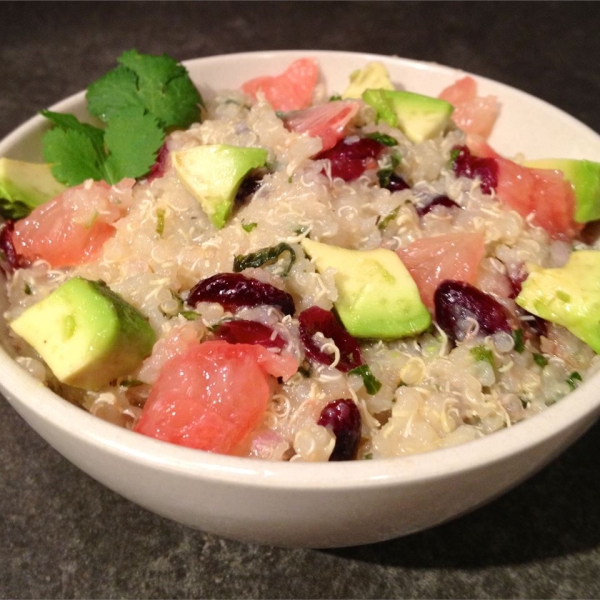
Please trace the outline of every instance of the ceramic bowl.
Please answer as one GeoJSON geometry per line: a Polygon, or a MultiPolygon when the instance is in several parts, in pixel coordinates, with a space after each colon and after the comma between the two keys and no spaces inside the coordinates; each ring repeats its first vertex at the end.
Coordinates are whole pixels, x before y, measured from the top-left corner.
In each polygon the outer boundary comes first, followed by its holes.
{"type": "MultiPolygon", "coordinates": [[[[238,540],[274,545],[304,547],[336,547],[377,542],[425,529],[465,513],[503,493],[546,465],[593,424],[600,411],[599,377],[595,377],[538,416],[474,442],[447,449],[397,459],[318,464],[274,463],[211,454],[164,443],[115,427],[66,402],[28,375],[13,359],[7,347],[0,351],[0,387],[11,404],[44,439],[74,464],[106,486],[139,505],[183,524],[238,540]]],[[[410,90],[435,95],[463,73],[440,65],[403,59],[344,52],[280,51],[218,56],[189,61],[187,67],[203,94],[210,95],[216,89],[236,87],[252,76],[279,73],[294,59],[304,55],[318,59],[329,92],[344,90],[351,72],[374,59],[384,62],[394,82],[410,90]]],[[[554,156],[600,160],[600,137],[580,122],[547,103],[502,84],[477,76],[481,95],[494,94],[501,100],[502,112],[490,141],[497,150],[508,156],[523,152],[529,159],[554,156]]],[[[46,125],[42,117],[33,117],[0,143],[0,155],[29,160],[41,160],[40,139],[46,125]]],[[[53,110],[86,114],[83,92],[58,103],[53,110]]]]}

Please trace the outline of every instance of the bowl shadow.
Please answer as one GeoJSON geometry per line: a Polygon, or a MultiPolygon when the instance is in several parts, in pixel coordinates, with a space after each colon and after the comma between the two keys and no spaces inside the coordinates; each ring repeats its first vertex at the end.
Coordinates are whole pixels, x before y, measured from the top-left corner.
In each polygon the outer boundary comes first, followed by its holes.
{"type": "Polygon", "coordinates": [[[600,547],[600,479],[597,468],[597,458],[600,454],[600,423],[596,423],[575,445],[535,476],[500,498],[474,512],[431,529],[404,537],[369,545],[336,549],[325,549],[321,551],[340,557],[391,566],[438,568],[474,568],[498,565],[522,564],[531,561],[576,553],[600,547]]]}

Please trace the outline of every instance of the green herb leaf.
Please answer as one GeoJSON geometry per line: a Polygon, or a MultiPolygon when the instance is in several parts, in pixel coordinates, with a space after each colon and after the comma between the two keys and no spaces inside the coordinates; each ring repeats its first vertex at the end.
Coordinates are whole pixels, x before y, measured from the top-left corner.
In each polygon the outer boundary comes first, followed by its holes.
{"type": "Polygon", "coordinates": [[[390,147],[398,145],[398,141],[391,136],[378,132],[374,132],[366,135],[365,137],[375,140],[385,145],[390,147]]]}
{"type": "Polygon", "coordinates": [[[164,232],[165,218],[165,209],[157,209],[156,214],[157,219],[156,232],[161,238],[164,232]]]}
{"type": "Polygon", "coordinates": [[[548,360],[543,355],[538,353],[534,353],[533,356],[534,362],[538,365],[543,368],[544,367],[548,364],[548,360]]]}
{"type": "Polygon", "coordinates": [[[363,456],[363,460],[372,460],[373,458],[373,453],[367,453],[363,456]]]}
{"type": "Polygon", "coordinates": [[[372,373],[369,366],[364,364],[349,371],[352,374],[359,375],[363,380],[364,385],[366,390],[368,394],[373,395],[377,393],[381,388],[382,384],[372,373]]]}
{"type": "Polygon", "coordinates": [[[523,329],[517,329],[512,332],[514,343],[514,348],[518,353],[522,353],[525,349],[523,337],[523,329]]]}
{"type": "Polygon", "coordinates": [[[490,365],[495,366],[493,352],[488,348],[482,345],[471,348],[470,351],[471,355],[478,361],[487,361],[490,365]]]}
{"type": "Polygon", "coordinates": [[[384,188],[389,185],[391,176],[400,162],[400,159],[396,155],[392,154],[390,157],[390,161],[389,166],[385,167],[381,169],[377,172],[377,176],[379,181],[380,187],[384,188]]]}
{"type": "Polygon", "coordinates": [[[113,119],[105,131],[87,124],[79,122],[73,115],[41,111],[56,127],[43,136],[43,154],[47,162],[54,164],[52,171],[57,180],[69,186],[75,186],[90,178],[97,181],[103,180],[111,184],[117,183],[126,177],[139,177],[147,173],[154,162],[164,138],[164,133],[152,116],[143,113],[141,109],[127,109],[113,119]]]}
{"type": "Polygon", "coordinates": [[[382,231],[386,228],[388,224],[395,220],[397,218],[400,207],[400,205],[378,222],[377,226],[380,231],[382,231]]]}
{"type": "Polygon", "coordinates": [[[582,378],[580,374],[576,371],[573,371],[567,379],[566,382],[569,386],[571,390],[574,390],[579,384],[582,380],[582,378]]]}
{"type": "Polygon", "coordinates": [[[330,102],[335,101],[337,101],[342,100],[342,96],[338,94],[333,94],[335,95],[330,96],[329,100],[330,102]]]}
{"type": "Polygon", "coordinates": [[[200,107],[203,103],[201,96],[191,80],[185,67],[167,55],[158,56],[138,53],[135,49],[124,52],[118,59],[119,66],[89,86],[86,96],[90,113],[105,122],[110,122],[114,116],[129,108],[135,107],[154,116],[165,129],[170,127],[187,128],[194,122],[200,120],[200,107]]]}
{"type": "Polygon", "coordinates": [[[257,227],[258,224],[256,222],[252,222],[250,223],[242,223],[242,227],[246,232],[250,233],[253,229],[257,227]]]}
{"type": "Polygon", "coordinates": [[[29,215],[32,209],[26,203],[16,199],[0,198],[0,214],[4,219],[13,220],[21,219],[29,215]]]}
{"type": "Polygon", "coordinates": [[[283,253],[289,252],[289,261],[281,276],[287,276],[296,259],[296,255],[294,249],[288,244],[283,242],[275,246],[261,249],[255,252],[244,255],[239,255],[235,257],[233,267],[233,272],[240,272],[247,268],[258,268],[264,265],[278,260],[283,253]]]}
{"type": "Polygon", "coordinates": [[[119,385],[124,388],[137,387],[135,386],[143,385],[144,382],[140,381],[142,380],[135,379],[125,379],[127,380],[122,380],[119,385]]]}

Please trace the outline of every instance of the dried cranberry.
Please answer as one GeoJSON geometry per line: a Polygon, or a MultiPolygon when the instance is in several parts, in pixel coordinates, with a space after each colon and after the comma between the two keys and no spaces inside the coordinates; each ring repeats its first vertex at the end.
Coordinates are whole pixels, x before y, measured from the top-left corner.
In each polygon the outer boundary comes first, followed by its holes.
{"type": "Polygon", "coordinates": [[[300,337],[309,358],[324,365],[331,365],[334,361],[334,356],[323,352],[315,342],[313,336],[319,332],[325,337],[333,340],[340,353],[340,359],[336,367],[340,371],[347,372],[363,364],[361,353],[357,342],[343,327],[332,312],[315,306],[301,312],[298,318],[300,337]]]}
{"type": "Polygon", "coordinates": [[[244,178],[236,194],[235,198],[235,202],[239,204],[244,202],[257,191],[261,187],[263,174],[257,175],[259,174],[244,178]]]}
{"type": "Polygon", "coordinates": [[[160,149],[158,153],[157,158],[155,162],[151,168],[147,178],[149,182],[157,178],[161,177],[165,174],[168,162],[169,151],[166,144],[163,144],[160,149]]]}
{"type": "Polygon", "coordinates": [[[294,301],[290,294],[270,284],[251,278],[247,277],[240,273],[221,273],[201,281],[192,288],[187,301],[189,305],[195,306],[200,302],[215,302],[220,304],[225,310],[234,311],[242,307],[252,307],[262,305],[270,305],[275,307],[285,314],[292,315],[295,311],[294,301]]]}
{"type": "Polygon", "coordinates": [[[265,347],[282,349],[285,345],[285,341],[277,334],[273,336],[274,330],[270,327],[259,322],[247,320],[230,320],[222,323],[217,326],[215,333],[218,337],[230,343],[259,344],[265,347]]]}
{"type": "Polygon", "coordinates": [[[458,323],[468,317],[474,318],[479,325],[480,331],[486,334],[492,334],[499,331],[510,332],[511,328],[507,313],[503,306],[491,296],[465,282],[449,280],[445,280],[439,285],[434,294],[435,312],[438,324],[445,333],[452,339],[458,339],[462,333],[458,323]]]}
{"type": "Polygon", "coordinates": [[[417,207],[416,209],[419,216],[422,217],[427,214],[436,206],[442,206],[450,208],[454,207],[461,208],[458,204],[445,195],[441,195],[436,197],[430,202],[426,205],[422,207],[417,207]]]}
{"type": "Polygon", "coordinates": [[[6,221],[6,222],[0,231],[0,249],[4,254],[7,264],[13,269],[17,269],[26,266],[26,262],[24,258],[16,252],[13,241],[14,221],[6,221]]]}
{"type": "Polygon", "coordinates": [[[497,161],[493,158],[481,158],[472,155],[466,146],[456,146],[453,150],[453,157],[452,168],[457,177],[463,176],[473,179],[477,177],[481,178],[481,190],[487,194],[496,189],[498,184],[498,166],[497,161]]]}
{"type": "Polygon", "coordinates": [[[347,182],[355,180],[363,174],[367,169],[376,167],[376,160],[381,153],[387,146],[373,139],[367,138],[361,138],[356,141],[350,142],[345,139],[340,141],[332,148],[316,156],[315,159],[328,159],[331,164],[331,173],[332,177],[338,177],[347,182]]]}
{"type": "Polygon", "coordinates": [[[406,181],[400,176],[394,173],[392,173],[389,178],[389,181],[385,188],[392,192],[403,191],[401,190],[410,189],[410,187],[406,181]]]}
{"type": "Polygon", "coordinates": [[[335,446],[330,456],[329,461],[342,461],[355,459],[357,452],[361,434],[361,417],[359,409],[353,401],[349,399],[341,399],[330,402],[322,411],[317,424],[326,427],[332,431],[336,438],[335,446]]]}

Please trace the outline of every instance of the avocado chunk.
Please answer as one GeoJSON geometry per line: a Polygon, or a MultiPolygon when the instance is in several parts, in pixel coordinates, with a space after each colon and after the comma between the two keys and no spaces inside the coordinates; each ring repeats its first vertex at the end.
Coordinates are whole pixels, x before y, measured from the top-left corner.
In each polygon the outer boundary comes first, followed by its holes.
{"type": "Polygon", "coordinates": [[[430,314],[421,300],[416,284],[396,253],[382,248],[367,251],[347,249],[313,241],[305,238],[301,243],[304,250],[313,259],[318,272],[322,273],[331,268],[336,271],[334,279],[338,294],[337,300],[334,305],[345,328],[352,335],[359,338],[393,339],[414,335],[427,329],[431,322],[430,314]]]}
{"type": "Polygon", "coordinates": [[[155,333],[143,315],[107,286],[104,282],[90,281],[80,277],[76,277],[63,284],[46,298],[28,308],[10,324],[12,330],[34,348],[50,368],[59,381],[82,389],[95,390],[132,371],[149,355],[156,340],[155,333]]]}
{"type": "Polygon", "coordinates": [[[51,172],[52,165],[41,163],[32,163],[0,157],[0,201],[4,213],[10,218],[21,218],[27,215],[33,209],[63,192],[66,188],[54,178],[51,172]]]}
{"type": "Polygon", "coordinates": [[[531,272],[523,284],[521,291],[516,299],[516,303],[526,310],[553,323],[561,325],[590,346],[595,352],[600,353],[600,251],[582,250],[572,252],[566,265],[561,268],[542,268],[529,266],[531,272]]]}
{"type": "Polygon", "coordinates": [[[356,98],[358,100],[367,89],[395,90],[394,86],[391,81],[388,72],[381,62],[374,61],[367,63],[363,69],[357,70],[351,73],[350,78],[350,83],[342,95],[342,99],[356,98]]]}
{"type": "Polygon", "coordinates": [[[202,145],[185,150],[173,152],[172,157],[174,167],[181,181],[191,194],[196,198],[214,226],[220,229],[224,226],[231,213],[236,194],[243,179],[251,170],[265,165],[268,157],[267,150],[255,148],[246,148],[227,145],[202,145]]]}
{"type": "Polygon", "coordinates": [[[564,159],[542,159],[524,162],[525,166],[533,168],[558,170],[562,172],[565,179],[570,182],[574,190],[576,201],[575,222],[584,223],[600,219],[600,163],[586,160],[564,159]]]}
{"type": "Polygon", "coordinates": [[[419,143],[425,140],[432,139],[443,133],[450,121],[454,108],[451,104],[444,100],[407,91],[393,91],[381,89],[368,89],[361,95],[364,102],[372,106],[377,112],[377,121],[384,121],[393,127],[399,128],[412,143],[419,143]]]}

